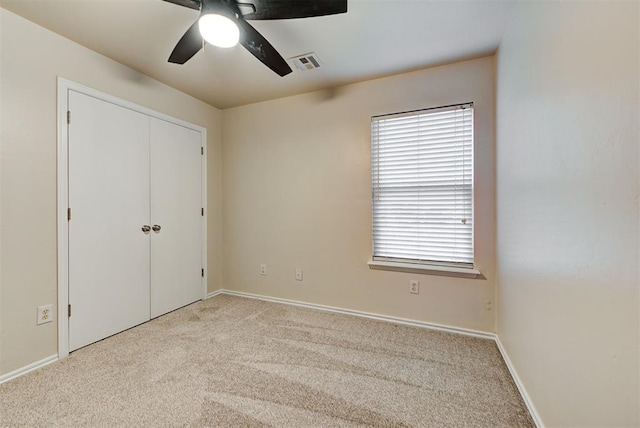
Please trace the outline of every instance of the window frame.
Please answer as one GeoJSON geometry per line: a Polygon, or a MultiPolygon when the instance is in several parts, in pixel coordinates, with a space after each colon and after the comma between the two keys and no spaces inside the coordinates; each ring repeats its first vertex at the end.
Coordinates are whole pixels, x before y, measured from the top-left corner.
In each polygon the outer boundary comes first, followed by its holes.
{"type": "Polygon", "coordinates": [[[371,211],[372,219],[372,233],[371,260],[367,263],[371,269],[376,269],[463,277],[474,278],[482,275],[476,268],[475,227],[475,109],[473,101],[442,106],[433,107],[388,114],[375,115],[371,117],[370,139],[371,145],[371,177],[372,207],[371,211]],[[374,175],[377,168],[374,163],[374,150],[379,142],[374,144],[374,123],[384,118],[419,116],[426,113],[434,113],[441,111],[453,110],[465,106],[472,108],[471,117],[471,161],[470,170],[471,178],[470,188],[471,199],[470,203],[471,207],[471,262],[462,262],[418,259],[403,258],[375,255],[376,244],[374,227],[375,223],[375,199],[376,195],[375,186],[380,183],[374,175]]]}

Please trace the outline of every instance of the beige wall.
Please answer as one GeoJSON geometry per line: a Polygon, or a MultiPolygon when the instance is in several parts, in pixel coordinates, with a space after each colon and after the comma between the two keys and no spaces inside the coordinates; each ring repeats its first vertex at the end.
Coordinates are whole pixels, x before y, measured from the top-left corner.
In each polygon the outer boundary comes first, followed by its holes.
{"type": "Polygon", "coordinates": [[[55,322],[39,326],[35,324],[37,306],[57,302],[56,205],[56,107],[57,75],[172,116],[206,127],[208,131],[208,212],[209,291],[221,288],[221,168],[220,111],[208,105],[119,64],[0,8],[1,44],[1,142],[0,249],[1,253],[0,316],[0,375],[57,353],[57,326],[55,322]]]}
{"type": "Polygon", "coordinates": [[[497,64],[497,184],[498,334],[546,426],[639,426],[639,398],[638,389],[639,343],[638,295],[639,99],[639,51],[638,2],[521,2],[500,46],[497,64]]]}
{"type": "Polygon", "coordinates": [[[223,194],[224,286],[228,289],[358,310],[490,332],[494,331],[494,314],[485,309],[485,302],[494,298],[494,57],[479,59],[341,87],[331,91],[317,92],[223,110],[223,194]],[[445,105],[469,101],[475,101],[476,125],[475,203],[476,259],[485,279],[466,279],[371,270],[367,266],[371,250],[370,117],[375,115],[445,105]],[[421,281],[420,295],[408,294],[409,278],[421,281]],[[304,268],[304,281],[294,280],[295,267],[304,268]],[[268,264],[268,275],[259,275],[260,263],[268,264]]]}

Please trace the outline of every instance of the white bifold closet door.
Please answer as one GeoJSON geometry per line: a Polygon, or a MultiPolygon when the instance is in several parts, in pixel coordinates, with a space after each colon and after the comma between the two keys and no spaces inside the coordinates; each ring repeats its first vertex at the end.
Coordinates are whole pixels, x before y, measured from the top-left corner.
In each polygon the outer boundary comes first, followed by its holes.
{"type": "Polygon", "coordinates": [[[202,298],[202,282],[201,271],[202,267],[201,164],[201,134],[196,131],[151,117],[151,149],[150,153],[151,165],[150,177],[151,189],[151,220],[153,227],[160,226],[160,231],[151,231],[151,318],[156,317],[202,298]]]}
{"type": "Polygon", "coordinates": [[[146,115],[73,91],[69,91],[69,107],[73,115],[73,124],[69,126],[69,204],[73,215],[69,223],[69,301],[73,310],[69,319],[69,347],[73,350],[149,320],[150,290],[150,270],[149,235],[142,232],[141,227],[149,224],[149,119],[146,115]]]}
{"type": "Polygon", "coordinates": [[[201,153],[201,134],[196,131],[171,123],[77,92],[69,91],[69,108],[72,113],[72,122],[69,126],[69,205],[72,215],[69,224],[69,302],[72,308],[69,323],[69,351],[74,350],[144,322],[150,319],[200,299],[202,295],[202,280],[201,153]]]}

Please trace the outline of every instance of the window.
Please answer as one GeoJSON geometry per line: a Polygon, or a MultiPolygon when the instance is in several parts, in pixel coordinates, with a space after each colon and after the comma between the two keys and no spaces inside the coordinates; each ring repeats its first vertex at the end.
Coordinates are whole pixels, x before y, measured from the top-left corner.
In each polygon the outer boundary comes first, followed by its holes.
{"type": "Polygon", "coordinates": [[[371,125],[372,145],[373,244],[373,261],[378,261],[447,266],[472,269],[474,260],[473,245],[473,103],[372,117],[371,125]]]}

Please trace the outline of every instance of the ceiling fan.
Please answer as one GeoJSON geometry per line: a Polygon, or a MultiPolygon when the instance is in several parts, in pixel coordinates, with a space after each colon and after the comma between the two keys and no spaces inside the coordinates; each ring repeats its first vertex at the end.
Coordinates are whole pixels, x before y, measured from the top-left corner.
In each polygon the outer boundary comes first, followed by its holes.
{"type": "Polygon", "coordinates": [[[347,0],[192,0],[164,0],[171,3],[200,11],[200,18],[192,24],[176,45],[169,58],[170,63],[183,64],[196,54],[203,46],[204,41],[220,47],[232,47],[239,43],[264,64],[280,76],[284,76],[293,71],[277,50],[246,20],[269,20],[303,18],[345,13],[347,9],[347,0]]]}

